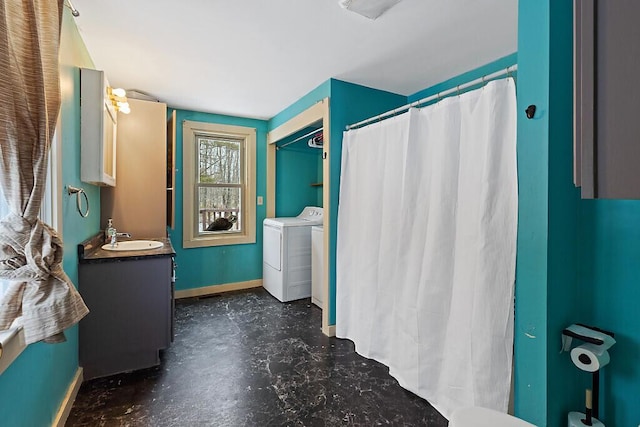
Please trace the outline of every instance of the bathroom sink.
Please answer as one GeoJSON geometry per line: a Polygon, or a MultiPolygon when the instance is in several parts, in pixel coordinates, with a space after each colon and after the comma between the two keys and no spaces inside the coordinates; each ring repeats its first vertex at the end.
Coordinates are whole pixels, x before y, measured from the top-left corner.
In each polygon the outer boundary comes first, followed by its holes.
{"type": "Polygon", "coordinates": [[[103,250],[114,251],[136,251],[157,249],[163,247],[163,243],[161,242],[149,240],[131,240],[127,241],[121,241],[117,242],[116,246],[112,247],[110,243],[103,245],[102,248],[103,250]]]}

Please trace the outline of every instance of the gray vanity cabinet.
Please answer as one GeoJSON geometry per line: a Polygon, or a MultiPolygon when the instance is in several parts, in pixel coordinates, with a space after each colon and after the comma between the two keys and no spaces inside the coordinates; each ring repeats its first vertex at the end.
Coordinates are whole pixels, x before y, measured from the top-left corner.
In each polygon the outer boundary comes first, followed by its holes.
{"type": "Polygon", "coordinates": [[[575,69],[575,183],[581,187],[582,198],[629,199],[640,199],[640,119],[636,116],[640,110],[640,87],[637,83],[637,78],[640,74],[640,3],[636,0],[575,0],[575,69]]]}
{"type": "Polygon", "coordinates": [[[172,256],[162,256],[160,257],[144,257],[79,264],[79,290],[90,312],[79,324],[79,352],[80,364],[84,370],[84,378],[89,379],[159,365],[159,350],[168,348],[172,339],[173,302],[172,293],[172,256]]]}

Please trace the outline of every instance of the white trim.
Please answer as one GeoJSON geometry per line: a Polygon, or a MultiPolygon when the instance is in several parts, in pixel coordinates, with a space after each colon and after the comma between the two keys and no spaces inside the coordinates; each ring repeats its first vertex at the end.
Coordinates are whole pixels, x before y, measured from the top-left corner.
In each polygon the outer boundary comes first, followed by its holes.
{"type": "MultiPolygon", "coordinates": [[[[323,208],[325,212],[330,212],[330,206],[338,201],[332,201],[330,196],[331,180],[331,170],[330,155],[331,151],[330,130],[330,98],[326,97],[271,131],[267,135],[267,192],[266,209],[268,218],[275,217],[275,191],[276,169],[276,142],[319,121],[322,121],[323,135],[323,208]]],[[[323,217],[324,238],[323,249],[323,286],[322,331],[329,336],[335,336],[335,325],[329,325],[329,269],[330,227],[329,214],[323,217]]]]}
{"type": "Polygon", "coordinates": [[[323,217],[323,241],[322,294],[323,303],[322,316],[322,329],[325,334],[330,337],[335,336],[335,326],[333,326],[333,332],[331,332],[332,325],[329,324],[330,292],[329,294],[330,250],[331,240],[330,238],[332,227],[330,219],[331,205],[337,205],[337,200],[332,202],[331,195],[331,142],[330,133],[331,127],[329,98],[323,104],[323,154],[324,158],[323,163],[323,208],[327,215],[323,217]]]}
{"type": "Polygon", "coordinates": [[[52,427],[64,427],[70,413],[83,380],[83,368],[79,366],[73,379],[68,388],[64,398],[59,408],[55,418],[52,424],[52,427]]]}
{"type": "Polygon", "coordinates": [[[175,291],[175,299],[179,299],[211,295],[239,290],[250,289],[262,286],[262,279],[248,281],[231,283],[218,285],[214,285],[192,289],[180,290],[175,291]]]}
{"type": "Polygon", "coordinates": [[[61,114],[59,114],[57,124],[52,141],[47,169],[47,179],[45,192],[42,205],[41,219],[55,229],[62,236],[62,226],[63,222],[62,203],[63,186],[62,181],[62,135],[61,114]]]}
{"type": "Polygon", "coordinates": [[[24,332],[21,326],[16,333],[15,328],[0,332],[0,338],[4,335],[9,335],[9,336],[4,344],[0,346],[0,374],[6,370],[11,364],[22,352],[26,347],[24,332]]]}
{"type": "Polygon", "coordinates": [[[246,244],[252,244],[256,242],[256,156],[256,136],[257,132],[255,128],[214,123],[189,121],[185,120],[183,124],[183,135],[182,139],[183,153],[183,248],[194,248],[225,245],[246,244]],[[237,233],[196,234],[196,216],[194,212],[196,175],[197,173],[195,139],[197,133],[204,133],[222,137],[229,137],[243,140],[245,153],[244,164],[243,196],[241,202],[243,217],[242,231],[237,233]]]}
{"type": "Polygon", "coordinates": [[[323,325],[322,330],[323,334],[324,334],[329,337],[335,337],[336,335],[336,326],[334,325],[326,325],[328,326],[323,325]]]}
{"type": "Polygon", "coordinates": [[[269,132],[269,144],[274,144],[278,141],[300,130],[313,124],[318,121],[322,120],[325,115],[326,110],[326,106],[322,104],[327,102],[329,98],[324,98],[315,104],[269,132]]]}
{"type": "Polygon", "coordinates": [[[327,148],[329,133],[328,113],[329,109],[329,98],[324,98],[271,131],[267,135],[267,197],[266,204],[267,218],[275,217],[275,186],[276,164],[276,142],[294,133],[319,121],[323,121],[323,133],[324,137],[323,144],[324,151],[327,152],[327,148]]]}

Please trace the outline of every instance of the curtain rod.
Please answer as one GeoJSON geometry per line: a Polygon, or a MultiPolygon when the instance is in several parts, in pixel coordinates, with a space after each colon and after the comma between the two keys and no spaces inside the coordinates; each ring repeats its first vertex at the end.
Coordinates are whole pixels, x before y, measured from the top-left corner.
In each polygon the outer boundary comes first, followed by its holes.
{"type": "Polygon", "coordinates": [[[79,11],[75,8],[71,2],[71,0],[67,0],[64,2],[64,6],[66,6],[70,9],[72,14],[74,17],[78,17],[80,15],[79,11]]]}
{"type": "Polygon", "coordinates": [[[349,130],[361,127],[375,121],[381,120],[388,117],[393,116],[408,110],[411,108],[419,106],[435,99],[440,99],[452,93],[461,91],[467,88],[481,83],[483,84],[489,81],[505,75],[510,76],[513,71],[517,70],[517,64],[507,68],[484,76],[460,85],[451,88],[430,96],[386,112],[381,114],[350,125],[346,125],[346,130],[349,130]]]}
{"type": "Polygon", "coordinates": [[[291,141],[288,142],[280,146],[275,145],[277,149],[283,148],[294,143],[312,135],[323,130],[323,127],[320,127],[316,129],[291,141]]]}

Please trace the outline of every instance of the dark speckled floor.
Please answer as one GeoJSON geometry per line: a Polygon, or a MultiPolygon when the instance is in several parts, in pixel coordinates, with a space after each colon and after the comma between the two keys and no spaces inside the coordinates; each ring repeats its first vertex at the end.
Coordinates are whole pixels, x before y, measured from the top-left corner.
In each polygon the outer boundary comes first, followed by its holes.
{"type": "Polygon", "coordinates": [[[161,366],[131,373],[93,380],[83,384],[66,425],[71,426],[367,426],[381,425],[445,427],[448,422],[425,401],[401,388],[385,366],[355,354],[352,341],[324,337],[320,330],[321,313],[308,299],[282,304],[260,288],[251,291],[231,293],[209,298],[181,300],[176,303],[176,336],[172,347],[163,353],[161,366]]]}

